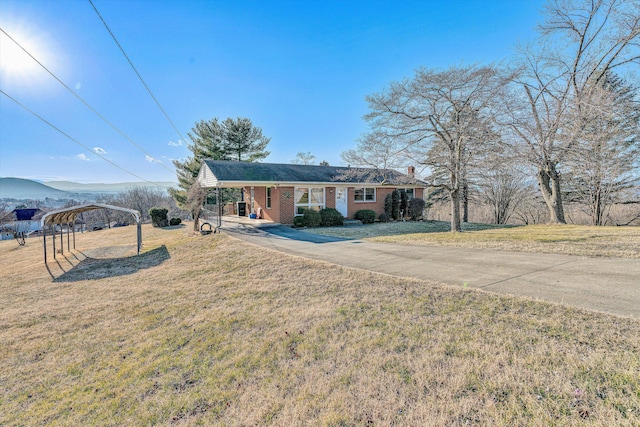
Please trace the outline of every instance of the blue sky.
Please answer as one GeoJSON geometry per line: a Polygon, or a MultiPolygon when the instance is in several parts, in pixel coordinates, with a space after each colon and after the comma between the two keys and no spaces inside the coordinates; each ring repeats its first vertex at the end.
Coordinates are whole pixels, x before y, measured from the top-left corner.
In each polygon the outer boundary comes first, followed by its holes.
{"type": "MultiPolygon", "coordinates": [[[[186,137],[197,121],[215,118],[248,117],[270,138],[268,162],[290,163],[298,152],[309,152],[333,165],[341,165],[340,152],[355,146],[357,138],[367,129],[362,116],[368,112],[364,96],[383,90],[390,82],[408,77],[419,67],[446,68],[452,65],[495,62],[510,59],[517,43],[533,40],[543,2],[530,0],[368,1],[145,1],[93,0],[94,4],[182,136],[186,137]]],[[[108,126],[0,32],[0,89],[88,148],[75,143],[0,93],[0,175],[42,180],[70,180],[80,182],[175,181],[171,159],[184,158],[190,154],[183,140],[154,103],[87,0],[30,1],[1,0],[0,5],[0,27],[23,46],[47,68],[138,145],[140,149],[108,126]]]]}

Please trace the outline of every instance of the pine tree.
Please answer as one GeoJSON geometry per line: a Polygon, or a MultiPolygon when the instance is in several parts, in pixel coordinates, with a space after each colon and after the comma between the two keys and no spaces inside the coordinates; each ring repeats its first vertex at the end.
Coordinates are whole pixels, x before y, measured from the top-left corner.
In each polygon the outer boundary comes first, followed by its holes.
{"type": "Polygon", "coordinates": [[[224,131],[224,138],[223,143],[224,153],[231,160],[254,162],[265,158],[271,153],[265,150],[271,139],[263,136],[261,128],[254,127],[250,119],[246,118],[239,118],[235,119],[227,118],[222,124],[224,131]]]}
{"type": "Polygon", "coordinates": [[[189,199],[188,194],[197,177],[203,159],[220,160],[256,161],[268,157],[269,153],[265,149],[271,138],[264,137],[260,128],[254,126],[249,118],[226,119],[222,122],[215,118],[208,121],[200,120],[188,135],[192,142],[188,147],[193,154],[184,161],[174,160],[178,181],[178,188],[173,188],[168,191],[181,208],[188,209],[192,204],[189,199]]]}

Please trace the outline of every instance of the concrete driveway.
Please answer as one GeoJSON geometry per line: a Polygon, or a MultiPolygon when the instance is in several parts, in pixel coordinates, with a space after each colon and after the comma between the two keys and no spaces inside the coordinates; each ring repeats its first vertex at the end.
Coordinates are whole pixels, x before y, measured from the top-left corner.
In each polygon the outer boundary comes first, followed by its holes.
{"type": "Polygon", "coordinates": [[[487,290],[507,294],[526,296],[546,301],[624,316],[640,318],[640,260],[628,259],[598,258],[517,252],[508,252],[445,247],[411,246],[355,240],[348,240],[311,234],[280,225],[258,227],[242,224],[224,224],[223,231],[247,242],[286,253],[345,266],[402,277],[410,277],[487,290]]]}

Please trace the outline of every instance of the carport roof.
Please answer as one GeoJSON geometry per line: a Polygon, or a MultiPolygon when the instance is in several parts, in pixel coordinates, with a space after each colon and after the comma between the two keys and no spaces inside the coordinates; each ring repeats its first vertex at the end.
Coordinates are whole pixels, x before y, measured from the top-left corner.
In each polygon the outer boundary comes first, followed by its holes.
{"type": "MultiPolygon", "coordinates": [[[[139,254],[142,247],[142,238],[140,217],[140,213],[136,210],[106,204],[94,203],[90,204],[79,205],[50,212],[44,215],[41,220],[43,235],[44,262],[47,263],[47,245],[46,241],[47,233],[45,226],[68,224],[73,223],[78,215],[84,212],[100,209],[109,209],[127,212],[135,217],[137,228],[137,253],[139,254]]],[[[62,239],[63,228],[60,227],[61,238],[60,249],[63,250],[64,246],[62,239]]],[[[55,247],[55,237],[53,238],[54,260],[56,256],[55,247]]],[[[75,227],[72,227],[74,235],[74,249],[75,247],[75,227]]],[[[67,227],[67,235],[70,233],[67,227]]],[[[69,241],[67,243],[69,249],[69,241]]],[[[55,229],[52,231],[55,233],[55,229]]]]}
{"type": "Polygon", "coordinates": [[[48,225],[59,224],[66,224],[74,222],[77,216],[81,213],[98,209],[109,209],[127,212],[133,215],[137,223],[140,223],[140,215],[138,211],[117,206],[110,205],[106,204],[94,203],[92,204],[85,204],[49,212],[42,217],[41,224],[43,227],[48,225]]]}
{"type": "Polygon", "coordinates": [[[202,187],[230,187],[247,185],[296,184],[312,183],[317,184],[374,184],[378,185],[401,186],[411,185],[428,188],[428,184],[412,176],[388,169],[354,168],[350,167],[267,163],[209,160],[203,160],[198,179],[202,187]]]}

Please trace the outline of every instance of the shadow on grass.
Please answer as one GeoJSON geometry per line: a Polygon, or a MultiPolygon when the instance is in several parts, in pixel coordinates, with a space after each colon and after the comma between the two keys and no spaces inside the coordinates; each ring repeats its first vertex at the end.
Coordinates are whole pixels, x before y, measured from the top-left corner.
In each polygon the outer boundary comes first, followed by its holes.
{"type": "Polygon", "coordinates": [[[308,233],[303,230],[291,229],[293,228],[282,226],[276,226],[263,229],[266,233],[280,237],[294,240],[320,244],[341,241],[350,240],[352,239],[341,237],[331,236],[315,234],[316,233],[308,233]]]}
{"type": "Polygon", "coordinates": [[[161,230],[172,230],[181,229],[186,227],[186,225],[181,223],[182,224],[174,225],[170,225],[163,227],[156,227],[159,228],[161,230]]]}
{"type": "Polygon", "coordinates": [[[231,226],[227,226],[221,229],[224,231],[232,234],[243,235],[250,235],[267,238],[275,238],[293,240],[319,244],[323,243],[327,243],[348,240],[352,239],[337,237],[309,233],[283,225],[277,225],[266,227],[262,227],[258,228],[241,224],[231,226]]]}
{"type": "MultiPolygon", "coordinates": [[[[336,227],[326,227],[306,229],[307,232],[325,236],[331,236],[344,239],[355,239],[370,238],[393,235],[410,234],[442,233],[451,231],[450,222],[431,220],[426,221],[398,221],[385,223],[381,222],[371,224],[336,227]]],[[[473,223],[461,223],[463,232],[469,232],[517,227],[514,225],[504,225],[473,223]]]]}
{"type": "Polygon", "coordinates": [[[127,275],[135,273],[142,270],[157,266],[170,259],[170,255],[165,245],[145,253],[126,257],[99,259],[87,257],[81,261],[76,265],[58,277],[53,279],[54,282],[73,282],[87,280],[93,280],[127,275]]]}

